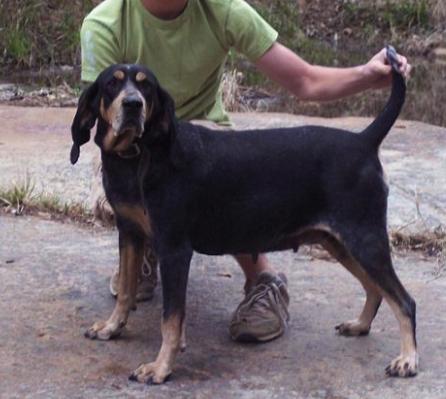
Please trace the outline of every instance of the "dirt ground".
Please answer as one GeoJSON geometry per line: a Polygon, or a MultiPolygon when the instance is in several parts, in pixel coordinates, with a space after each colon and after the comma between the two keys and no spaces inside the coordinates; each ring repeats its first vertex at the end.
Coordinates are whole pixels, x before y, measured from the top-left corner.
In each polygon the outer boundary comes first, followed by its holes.
{"type": "Polygon", "coordinates": [[[444,374],[446,286],[446,278],[436,278],[436,264],[432,259],[413,254],[394,254],[394,261],[398,274],[417,302],[418,318],[418,341],[421,359],[419,376],[406,380],[385,378],[384,369],[399,350],[398,324],[387,305],[382,306],[368,337],[346,338],[335,335],[334,325],[358,315],[365,297],[358,283],[338,264],[314,258],[307,252],[295,254],[291,252],[271,256],[272,261],[289,278],[291,325],[284,337],[266,344],[241,344],[230,341],[228,329],[231,314],[242,297],[243,276],[231,257],[194,256],[188,292],[187,317],[188,350],[178,357],[172,378],[164,386],[147,386],[127,381],[128,376],[140,363],[154,360],[160,344],[161,293],[158,288],[154,300],[138,306],[121,338],[109,342],[91,341],[83,337],[83,333],[93,322],[108,317],[114,302],[107,290],[109,276],[116,262],[117,249],[115,232],[101,229],[91,230],[31,217],[4,217],[0,218],[0,279],[2,283],[0,306],[2,339],[0,343],[0,398],[220,398],[326,398],[380,398],[443,399],[446,386],[444,374]]]}
{"type": "MultiPolygon", "coordinates": [[[[347,338],[335,335],[334,325],[358,315],[365,297],[358,283],[340,266],[307,249],[297,253],[287,252],[271,256],[271,260],[289,279],[291,325],[286,334],[278,340],[260,345],[235,343],[229,339],[228,326],[232,312],[242,298],[243,275],[231,257],[194,256],[188,292],[187,319],[188,350],[179,356],[171,379],[163,386],[146,386],[127,381],[128,376],[140,363],[153,360],[160,345],[161,294],[158,288],[153,301],[138,306],[121,338],[108,342],[91,341],[83,338],[83,331],[95,321],[107,317],[114,303],[108,292],[108,280],[117,260],[117,231],[97,227],[89,228],[27,216],[17,217],[2,214],[0,218],[0,315],[0,398],[233,398],[352,398],[445,398],[444,355],[446,348],[446,277],[437,259],[418,253],[394,252],[393,257],[398,275],[417,302],[420,374],[408,380],[385,378],[384,368],[399,352],[399,334],[397,321],[386,304],[381,307],[369,337],[347,338]]],[[[68,159],[70,144],[69,126],[75,110],[0,107],[0,186],[7,186],[27,173],[34,179],[37,188],[54,194],[66,201],[88,201],[93,157],[98,150],[91,144],[82,147],[79,165],[72,167],[68,159]]],[[[390,184],[389,219],[392,228],[418,231],[446,223],[446,129],[413,122],[400,121],[383,144],[382,156],[390,184]]],[[[369,122],[358,117],[328,120],[276,114],[234,114],[236,128],[259,126],[285,126],[316,123],[359,130],[369,122]]]]}

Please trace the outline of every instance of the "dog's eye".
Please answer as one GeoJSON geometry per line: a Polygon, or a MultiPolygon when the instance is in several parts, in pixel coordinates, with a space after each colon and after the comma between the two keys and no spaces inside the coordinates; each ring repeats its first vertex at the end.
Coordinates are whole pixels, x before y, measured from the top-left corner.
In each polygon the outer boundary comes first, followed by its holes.
{"type": "Polygon", "coordinates": [[[107,88],[112,91],[113,91],[119,88],[120,82],[119,80],[114,77],[112,79],[107,82],[107,88]]]}
{"type": "Polygon", "coordinates": [[[138,81],[138,86],[139,86],[141,90],[147,93],[150,92],[151,86],[149,81],[147,80],[143,80],[139,82],[138,81]]]}

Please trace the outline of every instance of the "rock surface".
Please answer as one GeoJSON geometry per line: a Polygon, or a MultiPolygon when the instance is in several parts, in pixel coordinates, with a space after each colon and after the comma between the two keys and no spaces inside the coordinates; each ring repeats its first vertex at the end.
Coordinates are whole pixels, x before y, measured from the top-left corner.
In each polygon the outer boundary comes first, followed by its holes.
{"type": "MultiPolygon", "coordinates": [[[[43,191],[53,194],[64,202],[81,202],[88,203],[93,169],[92,164],[99,151],[92,141],[82,147],[79,162],[73,167],[69,161],[69,153],[71,146],[70,126],[75,110],[71,108],[36,108],[0,106],[0,156],[1,162],[0,187],[10,187],[14,181],[22,181],[27,174],[36,185],[36,192],[43,191]]],[[[389,209],[388,215],[390,228],[397,229],[403,227],[416,231],[427,228],[431,229],[446,221],[446,133],[446,129],[418,122],[398,121],[381,146],[381,156],[390,186],[389,209]]],[[[236,129],[298,126],[305,124],[314,124],[330,126],[360,132],[371,120],[364,118],[337,118],[331,119],[307,117],[285,114],[240,113],[231,115],[236,129]]]]}
{"type": "MultiPolygon", "coordinates": [[[[421,360],[420,375],[410,380],[391,379],[384,377],[384,368],[399,352],[399,325],[387,305],[381,307],[369,337],[345,338],[336,335],[333,326],[357,316],[362,306],[365,295],[356,280],[337,264],[320,258],[307,249],[296,254],[289,252],[271,255],[272,263],[287,275],[289,280],[291,325],[286,334],[278,340],[260,345],[234,343],[229,339],[228,326],[232,312],[242,298],[243,275],[231,257],[194,256],[188,292],[187,321],[188,350],[179,356],[171,380],[162,386],[146,386],[126,381],[127,377],[140,363],[154,360],[160,344],[161,294],[159,288],[153,301],[138,306],[121,338],[108,342],[90,341],[83,337],[84,330],[97,320],[107,318],[115,302],[108,293],[108,280],[117,262],[117,242],[116,231],[99,228],[87,228],[30,217],[0,216],[0,326],[2,333],[0,344],[0,398],[202,398],[318,398],[333,399],[350,398],[444,398],[444,354],[446,350],[446,279],[436,260],[412,253],[393,253],[395,267],[402,281],[417,302],[418,320],[418,338],[421,360]]],[[[45,190],[58,196],[64,201],[88,201],[93,159],[98,150],[91,143],[82,148],[79,163],[74,167],[69,164],[68,156],[71,143],[69,128],[75,109],[48,109],[0,107],[0,185],[7,187],[28,173],[36,184],[36,190],[45,190]]],[[[445,224],[446,184],[446,129],[413,122],[399,121],[382,147],[382,156],[390,184],[389,221],[394,228],[410,227],[416,229],[445,224]]],[[[324,124],[359,131],[370,121],[358,117],[328,120],[276,114],[234,114],[236,128],[324,124]]]]}

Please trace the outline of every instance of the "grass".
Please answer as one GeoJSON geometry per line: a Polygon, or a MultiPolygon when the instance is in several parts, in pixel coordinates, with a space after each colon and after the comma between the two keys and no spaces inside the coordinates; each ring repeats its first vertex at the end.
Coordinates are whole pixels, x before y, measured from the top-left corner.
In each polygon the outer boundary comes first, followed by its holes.
{"type": "MultiPolygon", "coordinates": [[[[50,65],[73,64],[78,65],[80,61],[79,30],[84,17],[101,0],[5,0],[0,8],[0,48],[4,49],[0,55],[0,64],[31,68],[38,68],[50,65]]],[[[371,1],[336,0],[327,4],[322,1],[320,7],[339,8],[343,26],[365,28],[365,37],[370,39],[367,29],[376,28],[394,33],[395,38],[403,37],[409,32],[444,27],[446,23],[446,5],[444,0],[408,0],[379,2],[371,1]]],[[[330,64],[330,54],[326,61],[323,49],[319,49],[318,40],[307,42],[308,34],[302,34],[309,26],[304,13],[295,0],[277,0],[272,2],[265,0],[249,0],[259,13],[273,26],[279,30],[281,42],[296,51],[311,62],[316,62],[323,65],[330,64]]],[[[329,15],[323,14],[323,18],[330,19],[329,15]]],[[[324,23],[332,23],[327,19],[324,23]]]]}
{"type": "Polygon", "coordinates": [[[390,233],[391,243],[392,247],[401,251],[414,251],[421,252],[427,256],[436,258],[437,264],[432,274],[434,280],[446,276],[446,227],[441,225],[432,230],[413,234],[406,234],[400,231],[395,231],[390,233]]]}
{"type": "Polygon", "coordinates": [[[420,251],[430,256],[439,256],[446,253],[446,231],[443,226],[440,226],[430,231],[413,234],[406,234],[400,231],[391,232],[391,242],[393,247],[414,251],[420,251]]]}
{"type": "Polygon", "coordinates": [[[0,48],[5,49],[0,55],[0,63],[19,67],[38,68],[49,65],[64,64],[78,64],[80,59],[79,29],[83,18],[99,1],[89,0],[8,0],[2,3],[0,14],[0,48]]]}
{"type": "Polygon", "coordinates": [[[86,208],[84,205],[76,203],[70,203],[64,202],[58,197],[52,194],[46,193],[42,193],[35,198],[30,205],[35,209],[41,212],[44,212],[60,216],[66,216],[64,217],[74,218],[78,220],[83,220],[92,216],[90,212],[86,208]]]}
{"type": "Polygon", "coordinates": [[[29,57],[32,43],[26,36],[22,30],[18,29],[16,30],[12,30],[5,38],[5,49],[8,54],[19,64],[26,63],[29,57]]]}
{"type": "Polygon", "coordinates": [[[437,27],[439,28],[441,27],[446,28],[446,2],[443,0],[431,0],[430,3],[430,7],[432,11],[432,18],[437,27]]]}
{"type": "Polygon", "coordinates": [[[34,198],[34,193],[35,185],[27,175],[24,180],[14,184],[9,189],[0,189],[0,206],[4,207],[9,210],[13,213],[18,215],[22,214],[24,210],[27,205],[33,202],[34,198]]]}
{"type": "Polygon", "coordinates": [[[67,219],[78,222],[88,224],[93,224],[93,214],[87,209],[85,205],[77,203],[68,203],[63,201],[55,195],[45,192],[36,193],[35,185],[30,177],[26,176],[22,181],[14,182],[9,188],[0,188],[0,211],[13,214],[17,216],[28,214],[45,214],[49,215],[54,219],[63,220],[67,219]]]}
{"type": "MultiPolygon", "coordinates": [[[[314,2],[307,1],[306,7],[299,9],[295,2],[282,0],[273,2],[255,0],[250,1],[265,19],[278,29],[280,33],[279,40],[293,50],[308,62],[316,65],[341,66],[358,65],[367,61],[369,56],[382,47],[383,43],[391,42],[401,51],[406,53],[413,37],[426,37],[439,26],[440,22],[445,24],[446,17],[440,21],[441,16],[446,16],[446,2],[442,0],[422,0],[392,1],[388,0],[377,2],[344,0],[330,3],[322,1],[314,2]],[[318,9],[322,15],[318,19],[318,9]],[[349,34],[343,33],[346,28],[349,34]]],[[[380,109],[388,93],[370,92],[350,98],[322,104],[297,101],[250,65],[239,55],[231,55],[228,67],[228,71],[237,70],[243,77],[236,82],[242,87],[259,87],[277,96],[279,100],[269,105],[267,111],[299,113],[329,117],[338,116],[344,112],[354,109],[357,115],[375,115],[380,109]]],[[[409,87],[408,100],[402,116],[444,126],[446,117],[437,104],[442,102],[441,96],[444,91],[438,88],[443,82],[442,77],[446,68],[434,65],[427,65],[428,71],[423,65],[414,69],[409,87]]],[[[244,90],[233,90],[237,95],[244,94],[244,90]]],[[[242,109],[236,106],[232,100],[232,109],[242,109]]],[[[245,99],[239,97],[239,102],[243,105],[245,99]]]]}
{"type": "Polygon", "coordinates": [[[357,2],[349,1],[345,2],[344,9],[344,23],[348,25],[366,24],[371,23],[385,31],[396,32],[407,34],[415,29],[420,30],[434,28],[433,15],[432,8],[427,0],[409,0],[407,1],[386,1],[383,5],[376,2],[369,4],[358,4],[357,2]]]}
{"type": "Polygon", "coordinates": [[[241,98],[239,81],[241,80],[242,76],[235,68],[224,73],[222,84],[222,92],[224,105],[226,110],[233,112],[242,112],[249,111],[249,108],[245,106],[240,100],[241,98]]]}
{"type": "Polygon", "coordinates": [[[301,33],[300,28],[300,14],[299,9],[296,5],[296,1],[282,0],[266,1],[252,0],[254,1],[249,1],[259,13],[262,16],[274,27],[280,30],[280,34],[282,43],[292,48],[295,42],[299,37],[301,33]]]}
{"type": "Polygon", "coordinates": [[[387,4],[384,10],[384,21],[388,24],[390,29],[410,30],[414,27],[425,29],[431,27],[430,22],[430,18],[428,10],[428,5],[426,0],[417,0],[415,1],[408,1],[397,4],[387,4]]]}
{"type": "MultiPolygon", "coordinates": [[[[386,42],[392,42],[404,53],[410,48],[411,38],[419,36],[421,42],[433,30],[446,27],[446,0],[332,0],[306,1],[306,7],[298,6],[304,1],[288,0],[248,0],[280,33],[279,40],[312,64],[338,66],[357,65],[365,61],[386,42]],[[347,29],[350,33],[343,33],[347,29]]],[[[64,64],[79,65],[80,57],[78,33],[82,19],[99,0],[6,0],[0,8],[0,67],[8,66],[17,68],[17,79],[29,79],[22,70],[29,68],[41,68],[39,73],[45,77],[45,84],[51,87],[67,80],[73,88],[74,96],[79,95],[79,69],[62,76],[49,67],[64,64]]],[[[238,55],[231,54],[227,68],[228,76],[236,74],[236,83],[242,87],[258,88],[280,98],[265,110],[324,116],[338,116],[353,109],[356,115],[375,115],[387,96],[369,92],[364,95],[325,104],[303,103],[289,97],[287,92],[280,89],[238,55]]],[[[402,116],[439,125],[446,125],[446,115],[438,105],[444,103],[445,67],[432,64],[418,66],[413,70],[408,97],[402,116]]],[[[229,101],[231,110],[244,110],[247,102],[239,97],[245,93],[230,82],[229,101]]],[[[31,100],[27,97],[23,104],[38,105],[43,101],[41,97],[31,100]]],[[[64,106],[66,102],[55,99],[51,105],[64,106]]],[[[256,109],[255,100],[249,100],[249,107],[256,109]]],[[[424,45],[420,44],[419,54],[423,54],[424,45]]]]}

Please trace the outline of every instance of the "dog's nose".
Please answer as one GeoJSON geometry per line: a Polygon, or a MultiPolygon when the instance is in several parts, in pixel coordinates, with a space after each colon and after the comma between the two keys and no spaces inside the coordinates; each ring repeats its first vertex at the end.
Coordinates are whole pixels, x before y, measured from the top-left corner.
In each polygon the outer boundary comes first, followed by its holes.
{"type": "Polygon", "coordinates": [[[125,98],[124,98],[122,102],[122,104],[125,109],[132,110],[138,110],[142,108],[143,104],[142,100],[139,97],[135,96],[129,96],[125,98]]]}

